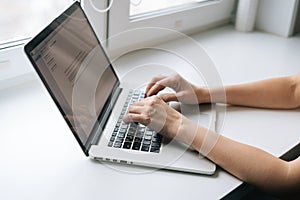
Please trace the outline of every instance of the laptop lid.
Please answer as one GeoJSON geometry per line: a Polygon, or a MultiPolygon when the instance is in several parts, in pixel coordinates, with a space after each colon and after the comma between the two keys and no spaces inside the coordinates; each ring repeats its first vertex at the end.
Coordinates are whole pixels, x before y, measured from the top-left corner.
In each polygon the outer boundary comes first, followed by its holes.
{"type": "Polygon", "coordinates": [[[67,123],[85,154],[88,155],[88,151],[96,137],[99,138],[112,108],[113,100],[119,91],[118,87],[120,83],[118,78],[109,60],[104,51],[79,3],[75,2],[40,33],[29,42],[25,47],[25,52],[56,104],[67,123]]]}

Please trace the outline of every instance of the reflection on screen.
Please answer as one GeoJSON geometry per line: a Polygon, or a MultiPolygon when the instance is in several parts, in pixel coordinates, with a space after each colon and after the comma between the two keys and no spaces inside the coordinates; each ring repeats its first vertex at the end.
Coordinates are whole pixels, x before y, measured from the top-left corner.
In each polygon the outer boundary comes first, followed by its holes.
{"type": "Polygon", "coordinates": [[[71,15],[67,16],[60,25],[52,25],[57,27],[46,37],[44,41],[33,50],[31,54],[35,61],[37,66],[64,113],[71,125],[78,135],[84,145],[95,124],[117,80],[117,78],[112,70],[110,65],[91,28],[84,15],[80,9],[76,9],[71,15]]]}

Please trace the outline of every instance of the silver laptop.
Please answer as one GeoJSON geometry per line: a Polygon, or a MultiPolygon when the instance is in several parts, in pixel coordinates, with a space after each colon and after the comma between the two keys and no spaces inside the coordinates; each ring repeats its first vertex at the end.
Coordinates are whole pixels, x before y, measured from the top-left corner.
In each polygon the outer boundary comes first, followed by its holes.
{"type": "MultiPolygon", "coordinates": [[[[143,89],[132,90],[129,83],[124,83],[120,81],[93,30],[79,3],[77,2],[71,6],[25,46],[25,51],[35,69],[66,121],[85,154],[90,157],[97,160],[167,169],[204,174],[213,174],[216,168],[215,164],[204,158],[195,151],[180,143],[163,137],[159,134],[141,124],[133,123],[125,124],[122,119],[129,105],[144,98],[143,89]]],[[[202,112],[199,116],[199,106],[184,106],[186,116],[198,123],[207,126],[214,124],[215,112],[202,112]]],[[[209,127],[214,130],[214,125],[209,127]]]]}

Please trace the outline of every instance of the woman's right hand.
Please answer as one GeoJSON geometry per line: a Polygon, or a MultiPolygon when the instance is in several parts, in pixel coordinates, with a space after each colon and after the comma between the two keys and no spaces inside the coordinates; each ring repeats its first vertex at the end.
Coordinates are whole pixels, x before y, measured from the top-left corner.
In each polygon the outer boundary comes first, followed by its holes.
{"type": "Polygon", "coordinates": [[[165,93],[160,95],[160,99],[161,97],[165,102],[174,101],[178,101],[187,104],[196,104],[209,102],[210,97],[209,94],[209,90],[207,89],[198,87],[190,83],[183,78],[178,74],[173,74],[175,75],[167,76],[160,76],[154,77],[148,85],[146,89],[146,97],[149,97],[156,94],[167,87],[171,88],[177,93],[165,93]]]}
{"type": "Polygon", "coordinates": [[[146,98],[141,101],[133,103],[129,108],[127,114],[123,117],[124,123],[136,122],[140,123],[161,134],[168,138],[175,139],[184,143],[198,150],[198,146],[202,143],[201,134],[197,131],[203,129],[202,127],[190,120],[164,102],[160,97],[156,96],[151,96],[153,97],[146,98]]]}

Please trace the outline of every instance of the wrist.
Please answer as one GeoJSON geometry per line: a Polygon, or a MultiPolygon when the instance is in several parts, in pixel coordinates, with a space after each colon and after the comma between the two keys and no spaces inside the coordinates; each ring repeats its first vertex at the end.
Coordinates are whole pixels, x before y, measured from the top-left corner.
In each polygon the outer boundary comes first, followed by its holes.
{"type": "Polygon", "coordinates": [[[205,87],[207,88],[199,88],[200,92],[198,93],[202,95],[199,96],[200,98],[199,102],[202,103],[225,103],[227,102],[226,97],[227,99],[227,88],[225,87],[219,87],[211,88],[205,87]],[[202,100],[201,98],[202,96],[202,100]]]}
{"type": "Polygon", "coordinates": [[[201,146],[201,142],[203,139],[201,136],[201,131],[198,130],[202,128],[198,126],[199,125],[188,119],[183,116],[182,120],[176,134],[176,140],[178,140],[192,147],[197,150],[199,150],[201,146]],[[196,147],[200,146],[199,147],[199,148],[196,147]]]}
{"type": "Polygon", "coordinates": [[[175,139],[184,143],[191,147],[200,153],[204,156],[207,156],[213,149],[215,145],[216,145],[220,135],[219,134],[204,127],[200,126],[192,121],[186,118],[183,118],[176,135],[174,138],[175,139]]]}
{"type": "Polygon", "coordinates": [[[196,93],[198,101],[199,104],[204,103],[210,103],[211,101],[210,93],[209,88],[197,87],[196,89],[196,93]]]}
{"type": "Polygon", "coordinates": [[[193,142],[191,146],[193,148],[203,155],[204,156],[208,156],[208,155],[214,148],[218,141],[220,137],[220,135],[219,134],[204,127],[200,126],[198,126],[196,135],[195,136],[193,142]]]}

